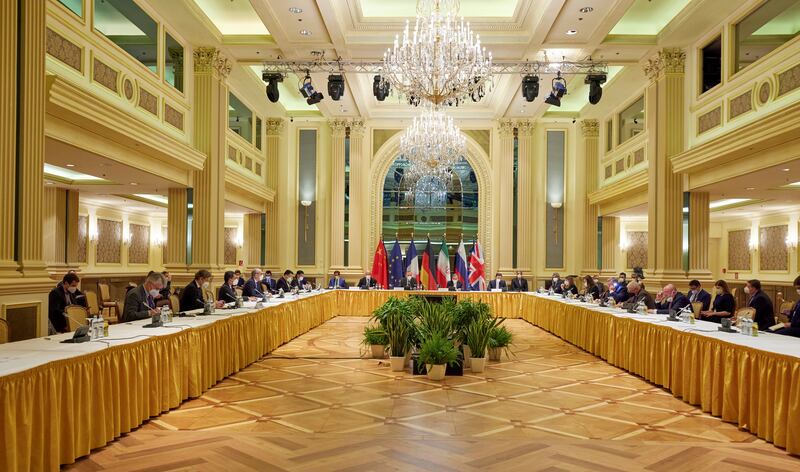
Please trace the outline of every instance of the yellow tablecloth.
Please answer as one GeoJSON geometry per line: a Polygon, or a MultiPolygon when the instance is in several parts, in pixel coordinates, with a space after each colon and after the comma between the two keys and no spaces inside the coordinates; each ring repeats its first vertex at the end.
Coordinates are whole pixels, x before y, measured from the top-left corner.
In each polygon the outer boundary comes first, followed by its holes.
{"type": "MultiPolygon", "coordinates": [[[[419,292],[362,291],[337,291],[232,317],[207,325],[108,349],[0,377],[0,470],[55,470],[101,446],[189,398],[198,396],[219,381],[297,336],[338,315],[368,315],[390,296],[404,297],[419,292]]],[[[668,389],[686,401],[738,425],[794,454],[800,454],[800,359],[741,346],[698,335],[525,294],[501,293],[455,293],[457,297],[480,299],[490,304],[497,316],[524,319],[624,369],[668,389]]],[[[441,296],[453,293],[426,293],[441,296]]]]}

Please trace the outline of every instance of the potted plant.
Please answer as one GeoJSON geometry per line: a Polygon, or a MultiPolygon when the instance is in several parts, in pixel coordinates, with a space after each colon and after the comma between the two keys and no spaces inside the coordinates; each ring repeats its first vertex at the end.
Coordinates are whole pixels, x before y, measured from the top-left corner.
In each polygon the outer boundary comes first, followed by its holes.
{"type": "Polygon", "coordinates": [[[466,343],[470,348],[471,354],[470,365],[473,373],[479,373],[484,371],[485,367],[487,350],[492,330],[501,324],[505,320],[501,318],[487,318],[483,317],[474,320],[466,329],[466,343]]]}
{"type": "Polygon", "coordinates": [[[491,308],[486,304],[480,301],[474,301],[465,298],[461,300],[454,306],[453,311],[455,338],[457,344],[462,346],[464,357],[464,367],[470,367],[471,351],[470,347],[466,341],[466,331],[469,325],[474,321],[480,319],[487,319],[491,317],[491,308]]]}
{"type": "Polygon", "coordinates": [[[382,359],[385,357],[386,346],[388,343],[387,334],[383,327],[379,326],[365,326],[363,334],[362,345],[370,347],[373,358],[382,359]]]}
{"type": "Polygon", "coordinates": [[[458,351],[451,340],[444,337],[438,334],[435,334],[423,340],[420,346],[419,353],[419,359],[422,364],[426,365],[427,377],[432,380],[441,380],[445,377],[446,364],[455,364],[458,358],[458,351]]]}
{"type": "Polygon", "coordinates": [[[406,361],[406,355],[409,351],[411,334],[414,328],[413,319],[409,317],[406,311],[402,309],[392,310],[386,317],[384,328],[386,332],[390,353],[390,363],[393,371],[398,372],[402,371],[406,361]]]}
{"type": "Polygon", "coordinates": [[[508,352],[508,349],[513,340],[513,334],[504,326],[498,326],[493,328],[490,334],[489,341],[489,361],[500,361],[503,350],[504,351],[508,352]]]}

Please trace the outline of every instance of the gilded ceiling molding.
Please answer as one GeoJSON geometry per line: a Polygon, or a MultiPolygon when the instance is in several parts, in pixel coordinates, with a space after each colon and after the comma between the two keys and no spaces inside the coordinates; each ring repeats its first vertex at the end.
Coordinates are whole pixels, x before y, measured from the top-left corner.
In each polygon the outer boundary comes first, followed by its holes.
{"type": "Polygon", "coordinates": [[[685,64],[686,54],[684,50],[680,48],[664,48],[647,60],[643,67],[645,73],[651,81],[658,79],[662,73],[677,74],[682,74],[685,70],[685,64]]]}
{"type": "Polygon", "coordinates": [[[500,119],[499,122],[499,132],[501,137],[513,137],[514,130],[515,126],[515,122],[511,120],[507,119],[500,119]]]}
{"type": "Polygon", "coordinates": [[[581,130],[584,138],[595,138],[599,137],[599,121],[596,119],[586,119],[581,121],[581,130]]]}
{"type": "Polygon", "coordinates": [[[228,77],[232,68],[232,64],[226,57],[221,54],[219,50],[213,47],[198,47],[193,52],[195,73],[210,73],[215,70],[223,79],[228,77]]]}
{"type": "Polygon", "coordinates": [[[348,121],[344,119],[334,119],[327,121],[331,129],[333,137],[344,137],[346,133],[346,129],[348,125],[348,121]]]}
{"type": "Polygon", "coordinates": [[[518,131],[518,136],[528,136],[532,135],[534,127],[534,122],[530,120],[516,120],[515,125],[518,131]]]}
{"type": "Polygon", "coordinates": [[[281,118],[267,118],[265,121],[266,131],[267,135],[279,135],[282,131],[284,127],[284,120],[281,118]]]}

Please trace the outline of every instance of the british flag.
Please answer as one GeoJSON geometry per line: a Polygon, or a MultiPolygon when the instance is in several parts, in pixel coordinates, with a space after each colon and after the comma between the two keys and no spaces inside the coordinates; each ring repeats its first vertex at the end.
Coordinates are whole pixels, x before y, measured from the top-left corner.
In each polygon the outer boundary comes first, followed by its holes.
{"type": "Polygon", "coordinates": [[[480,247],[479,243],[477,240],[473,242],[473,246],[470,252],[469,263],[469,278],[470,290],[481,291],[486,290],[486,285],[484,259],[480,247]]]}

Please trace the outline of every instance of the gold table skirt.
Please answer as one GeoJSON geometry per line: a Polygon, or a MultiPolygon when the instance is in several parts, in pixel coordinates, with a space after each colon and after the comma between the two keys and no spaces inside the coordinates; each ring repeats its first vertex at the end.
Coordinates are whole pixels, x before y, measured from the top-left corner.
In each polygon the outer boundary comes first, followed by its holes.
{"type": "MultiPolygon", "coordinates": [[[[391,296],[405,297],[420,292],[364,291],[342,290],[229,318],[207,325],[108,349],[72,359],[53,362],[0,379],[0,470],[57,470],[60,464],[67,464],[142,424],[148,419],[176,407],[186,399],[196,397],[227,376],[233,374],[283,344],[338,315],[368,315],[391,296]]],[[[491,305],[496,316],[523,319],[630,372],[666,388],[685,401],[748,430],[794,454],[800,454],[800,359],[740,346],[659,325],[648,324],[542,298],[512,293],[462,293],[426,292],[431,296],[451,295],[483,300],[491,305]]]]}

